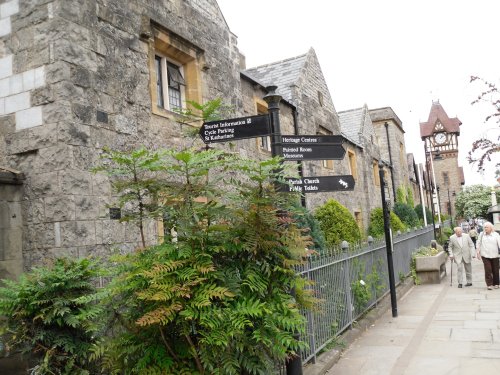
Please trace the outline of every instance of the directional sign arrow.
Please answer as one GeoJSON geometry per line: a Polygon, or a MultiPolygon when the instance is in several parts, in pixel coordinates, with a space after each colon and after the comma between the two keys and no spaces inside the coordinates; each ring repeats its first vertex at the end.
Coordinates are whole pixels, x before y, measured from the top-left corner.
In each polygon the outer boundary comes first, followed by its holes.
{"type": "Polygon", "coordinates": [[[338,135],[282,135],[282,145],[297,144],[324,144],[326,143],[331,144],[342,144],[345,140],[344,136],[338,135]]]}
{"type": "Polygon", "coordinates": [[[317,145],[313,144],[303,144],[299,143],[294,145],[282,145],[282,155],[285,160],[295,161],[302,160],[342,160],[344,157],[346,152],[341,144],[321,144],[317,145]]]}
{"type": "Polygon", "coordinates": [[[339,175],[335,176],[322,176],[314,177],[292,178],[285,178],[287,184],[281,185],[280,190],[284,192],[291,192],[296,191],[304,193],[314,193],[336,191],[352,191],[355,185],[355,181],[352,175],[339,175]]]}
{"type": "Polygon", "coordinates": [[[269,116],[267,115],[260,115],[256,116],[252,116],[208,122],[205,122],[200,129],[199,133],[204,143],[210,143],[225,142],[242,139],[270,135],[269,116]]]}

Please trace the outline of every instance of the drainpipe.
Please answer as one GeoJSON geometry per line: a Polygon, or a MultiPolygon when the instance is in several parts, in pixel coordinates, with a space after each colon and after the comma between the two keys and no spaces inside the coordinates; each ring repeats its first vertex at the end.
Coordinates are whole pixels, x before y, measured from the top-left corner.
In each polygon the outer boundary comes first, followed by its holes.
{"type": "MultiPolygon", "coordinates": [[[[298,122],[298,112],[295,106],[292,110],[294,133],[295,135],[299,135],[298,122]]],[[[303,178],[303,165],[301,161],[297,161],[298,169],[299,176],[302,181],[303,178]]],[[[302,207],[306,208],[306,201],[305,194],[301,194],[301,203],[302,207]]]]}
{"type": "Polygon", "coordinates": [[[391,148],[390,141],[388,126],[389,126],[387,122],[384,123],[386,130],[386,135],[388,147],[389,157],[391,176],[393,195],[394,202],[396,202],[396,191],[394,179],[394,172],[393,165],[391,148]]]}

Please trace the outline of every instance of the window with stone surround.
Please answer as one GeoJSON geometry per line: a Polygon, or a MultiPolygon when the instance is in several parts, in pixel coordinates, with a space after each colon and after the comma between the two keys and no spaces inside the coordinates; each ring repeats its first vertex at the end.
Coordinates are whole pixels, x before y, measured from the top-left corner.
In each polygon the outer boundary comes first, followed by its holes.
{"type": "Polygon", "coordinates": [[[442,172],[443,181],[445,185],[449,185],[449,176],[448,172],[442,172]]]}
{"type": "MultiPolygon", "coordinates": [[[[322,160],[322,167],[331,170],[333,170],[334,166],[333,160],[322,160]]],[[[320,126],[317,132],[317,135],[333,135],[333,133],[327,129],[321,126],[320,126]]]]}
{"type": "Polygon", "coordinates": [[[201,87],[201,67],[202,51],[198,48],[187,41],[168,31],[153,27],[154,41],[151,45],[150,57],[152,112],[159,115],[170,117],[175,110],[181,108],[186,108],[186,101],[194,101],[202,104],[201,87]]]}
{"type": "Polygon", "coordinates": [[[354,214],[355,220],[357,224],[361,231],[362,229],[363,231],[363,222],[362,213],[359,211],[355,211],[354,214]]]}
{"type": "MultiPolygon", "coordinates": [[[[262,151],[266,153],[271,153],[271,140],[270,136],[263,136],[265,137],[260,137],[255,140],[258,142],[258,147],[260,151],[262,151]]],[[[255,107],[257,115],[261,115],[268,114],[268,108],[267,104],[263,99],[256,97],[254,97],[255,107]]]]}
{"type": "Polygon", "coordinates": [[[356,181],[357,178],[357,164],[356,155],[354,151],[348,150],[347,153],[348,154],[349,168],[351,174],[356,181]]]}

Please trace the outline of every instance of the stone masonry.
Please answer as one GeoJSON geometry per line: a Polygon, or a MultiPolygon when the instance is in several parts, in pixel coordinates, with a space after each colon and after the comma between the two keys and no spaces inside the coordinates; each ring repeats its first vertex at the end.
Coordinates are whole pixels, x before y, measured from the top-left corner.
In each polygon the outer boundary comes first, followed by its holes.
{"type": "MultiPolygon", "coordinates": [[[[20,204],[22,216],[22,258],[25,270],[50,258],[62,255],[79,257],[91,254],[105,256],[114,251],[131,251],[139,246],[139,233],[136,227],[111,219],[109,208],[117,204],[107,177],[90,171],[96,165],[102,148],[129,150],[142,146],[150,148],[181,148],[194,143],[184,137],[185,130],[194,126],[179,123],[174,113],[157,106],[155,54],[164,54],[181,62],[185,76],[185,97],[202,103],[220,97],[235,108],[235,117],[259,114],[265,107],[262,97],[267,93],[265,87],[276,82],[253,78],[241,63],[242,57],[237,47],[237,37],[231,33],[215,0],[0,0],[0,164],[23,172],[26,177],[20,204]]],[[[316,134],[323,131],[340,134],[339,119],[313,49],[293,62],[300,63],[295,82],[277,88],[288,93],[280,104],[282,134],[316,134]]],[[[373,180],[372,162],[379,152],[365,133],[366,145],[351,144],[357,154],[359,181],[356,192],[307,195],[307,205],[311,210],[331,197],[338,200],[354,212],[359,209],[363,214],[363,225],[367,227],[369,210],[379,203],[371,198],[378,195],[373,180]]],[[[268,158],[269,152],[262,149],[259,138],[216,145],[249,157],[268,158]]],[[[349,174],[348,159],[333,163],[333,168],[323,168],[321,161],[303,162],[304,176],[349,174]]],[[[147,229],[147,243],[155,243],[162,228],[151,222],[147,229]]],[[[203,146],[201,140],[195,140],[195,146],[203,146]]]]}

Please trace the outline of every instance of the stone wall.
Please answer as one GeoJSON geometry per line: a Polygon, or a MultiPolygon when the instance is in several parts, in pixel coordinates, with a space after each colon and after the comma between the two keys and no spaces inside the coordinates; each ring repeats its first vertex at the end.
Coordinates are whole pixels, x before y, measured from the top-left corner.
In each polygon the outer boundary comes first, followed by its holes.
{"type": "MultiPolygon", "coordinates": [[[[106,255],[114,248],[129,251],[139,246],[139,234],[136,228],[111,219],[107,205],[113,206],[115,201],[108,179],[100,174],[93,174],[90,169],[95,166],[101,149],[105,146],[115,149],[131,149],[142,145],[153,148],[166,147],[180,148],[188,143],[182,135],[187,125],[178,124],[173,117],[152,115],[149,62],[152,45],[151,27],[155,25],[195,44],[200,53],[203,101],[222,96],[238,108],[242,105],[239,71],[239,56],[234,35],[229,30],[215,1],[170,1],[68,0],[57,2],[29,0],[11,0],[0,4],[0,146],[0,161],[26,173],[25,195],[22,204],[25,219],[23,225],[23,253],[26,267],[40,263],[48,257],[61,255],[82,256],[89,254],[106,255]]],[[[157,230],[152,222],[147,229],[148,243],[156,242],[157,230]]]]}
{"type": "MultiPolygon", "coordinates": [[[[106,256],[112,251],[131,251],[140,245],[139,229],[110,218],[109,208],[117,204],[107,176],[91,173],[104,146],[127,151],[142,146],[150,148],[204,146],[200,139],[188,139],[183,135],[195,125],[180,124],[172,111],[155,111],[154,57],[158,33],[165,33],[172,46],[189,45],[193,52],[200,103],[221,97],[235,108],[234,116],[258,114],[257,104],[266,93],[259,84],[240,78],[240,55],[236,38],[229,29],[215,0],[71,0],[57,1],[35,0],[0,0],[0,163],[24,172],[26,177],[22,202],[22,253],[26,269],[53,256],[67,255],[78,257],[90,254],[106,256]]],[[[308,55],[300,80],[294,89],[291,103],[281,103],[281,134],[294,134],[296,124],[300,134],[317,134],[321,129],[340,134],[338,117],[316,56],[312,50],[308,55]]],[[[379,157],[370,134],[366,133],[366,147],[354,147],[357,157],[359,179],[354,192],[338,192],[307,195],[307,206],[311,209],[331,198],[337,199],[352,212],[357,211],[363,213],[363,224],[367,227],[369,211],[379,204],[377,190],[373,182],[372,159],[379,157]]],[[[324,168],[321,161],[303,162],[304,176],[317,176],[349,174],[348,159],[333,162],[333,168],[324,168]]],[[[259,138],[214,145],[250,157],[267,158],[270,154],[260,148],[259,138]]],[[[154,222],[147,225],[147,240],[149,244],[157,242],[158,229],[154,222]]]]}
{"type": "Polygon", "coordinates": [[[456,195],[461,191],[461,172],[458,163],[457,154],[455,151],[450,153],[443,153],[441,156],[442,159],[435,160],[434,158],[433,163],[435,170],[436,184],[440,187],[439,194],[440,211],[448,216],[449,212],[447,203],[451,201],[451,214],[453,217],[456,213],[455,208],[456,195]],[[445,182],[444,172],[448,175],[448,181],[445,182]]]}

